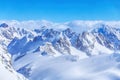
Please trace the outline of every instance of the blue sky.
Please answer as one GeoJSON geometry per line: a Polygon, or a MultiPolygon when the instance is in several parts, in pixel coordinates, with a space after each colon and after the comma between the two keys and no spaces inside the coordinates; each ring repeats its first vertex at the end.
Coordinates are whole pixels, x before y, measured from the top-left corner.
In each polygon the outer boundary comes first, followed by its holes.
{"type": "Polygon", "coordinates": [[[42,19],[58,22],[70,21],[75,20],[120,20],[120,0],[0,0],[0,19],[3,20],[44,20],[42,19]]]}

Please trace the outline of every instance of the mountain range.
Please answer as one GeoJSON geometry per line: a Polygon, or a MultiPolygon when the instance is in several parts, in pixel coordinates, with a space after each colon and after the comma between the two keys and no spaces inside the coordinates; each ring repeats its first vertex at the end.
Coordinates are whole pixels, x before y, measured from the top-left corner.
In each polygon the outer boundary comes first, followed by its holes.
{"type": "Polygon", "coordinates": [[[119,25],[120,27],[120,21],[116,22],[112,21],[111,22],[99,21],[75,21],[63,23],[55,23],[43,20],[44,21],[25,21],[21,22],[13,20],[14,21],[0,21],[0,47],[1,51],[0,54],[0,58],[1,62],[0,63],[1,67],[0,68],[3,72],[4,73],[0,73],[0,79],[5,80],[9,80],[7,79],[14,80],[61,80],[119,80],[120,78],[120,63],[119,65],[120,59],[120,30],[119,25]],[[6,78],[3,74],[5,75],[10,77],[6,78]]]}

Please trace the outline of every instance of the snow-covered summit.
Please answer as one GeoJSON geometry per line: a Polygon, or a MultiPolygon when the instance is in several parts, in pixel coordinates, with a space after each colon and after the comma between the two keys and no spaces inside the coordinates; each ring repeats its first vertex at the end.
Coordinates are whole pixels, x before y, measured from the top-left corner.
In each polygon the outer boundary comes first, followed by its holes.
{"type": "Polygon", "coordinates": [[[7,28],[9,26],[5,23],[1,23],[3,24],[0,24],[0,27],[7,28]]]}

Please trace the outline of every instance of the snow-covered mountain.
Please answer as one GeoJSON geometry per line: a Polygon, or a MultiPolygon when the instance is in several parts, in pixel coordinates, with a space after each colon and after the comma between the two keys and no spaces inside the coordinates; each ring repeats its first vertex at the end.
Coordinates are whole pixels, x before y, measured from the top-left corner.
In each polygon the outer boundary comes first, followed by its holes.
{"type": "Polygon", "coordinates": [[[13,67],[11,63],[11,55],[7,52],[6,48],[0,45],[0,79],[3,80],[29,80],[27,79],[22,75],[16,72],[13,67]]]}
{"type": "MultiPolygon", "coordinates": [[[[23,29],[20,30],[19,28],[10,27],[5,23],[4,23],[0,25],[0,79],[3,80],[29,80],[27,79],[22,75],[16,72],[13,67],[12,65],[12,61],[11,63],[12,59],[11,55],[12,56],[7,50],[7,47],[10,42],[15,38],[13,37],[22,38],[23,35],[27,35],[26,36],[30,35],[30,33],[26,33],[28,32],[23,29]]],[[[32,33],[31,34],[32,36],[32,33]]]]}
{"type": "Polygon", "coordinates": [[[64,55],[75,55],[80,57],[80,59],[84,53],[84,58],[85,57],[94,55],[103,54],[107,52],[108,54],[112,53],[116,50],[119,50],[119,36],[118,36],[120,31],[113,28],[107,27],[109,26],[101,25],[101,27],[93,29],[94,30],[84,32],[80,34],[73,31],[69,28],[65,29],[66,30],[59,31],[52,29],[48,29],[44,28],[40,29],[35,29],[34,32],[38,35],[34,35],[34,37],[30,39],[29,40],[28,36],[24,36],[24,37],[20,39],[14,38],[8,46],[8,50],[11,54],[20,55],[24,55],[28,53],[34,53],[38,52],[42,55],[51,55],[55,56],[64,55]],[[77,55],[76,52],[77,51],[78,54],[77,55]],[[78,53],[83,53],[83,54],[80,54],[78,53]],[[101,50],[102,48],[102,52],[101,50]],[[108,37],[109,36],[111,37],[108,37]],[[20,47],[17,47],[18,46],[20,47]]]}
{"type": "MultiPolygon", "coordinates": [[[[12,71],[19,75],[22,74],[23,75],[30,80],[57,80],[55,79],[62,80],[118,80],[120,79],[119,66],[119,60],[120,38],[119,34],[120,36],[119,22],[115,22],[93,21],[77,21],[62,23],[56,23],[45,21],[25,21],[21,22],[17,21],[0,21],[1,25],[0,26],[0,40],[1,52],[5,53],[6,50],[6,55],[10,57],[9,58],[5,57],[6,60],[9,59],[7,65],[6,63],[5,65],[9,66],[10,64],[12,71]],[[22,26],[26,26],[25,30],[22,26]]],[[[2,54],[1,56],[1,60],[3,60],[2,54]]],[[[26,78],[23,77],[21,80],[26,78]]],[[[3,66],[4,64],[0,64],[3,66]]],[[[8,79],[4,79],[2,80],[6,80],[8,79]]],[[[17,80],[16,78],[13,79],[17,80]]]]}
{"type": "Polygon", "coordinates": [[[22,75],[16,72],[13,67],[11,63],[11,55],[7,52],[6,48],[0,45],[0,79],[3,80],[29,80],[27,79],[22,75]]]}

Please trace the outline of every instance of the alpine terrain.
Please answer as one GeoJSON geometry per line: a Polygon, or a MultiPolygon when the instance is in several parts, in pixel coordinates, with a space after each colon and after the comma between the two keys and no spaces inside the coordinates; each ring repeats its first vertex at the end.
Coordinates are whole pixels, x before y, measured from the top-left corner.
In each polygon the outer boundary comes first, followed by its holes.
{"type": "Polygon", "coordinates": [[[48,21],[44,20],[40,21],[19,21],[14,20],[10,21],[0,21],[0,80],[120,80],[120,27],[120,22],[118,21],[77,21],[79,20],[69,22],[61,23],[55,23],[48,21]]]}

